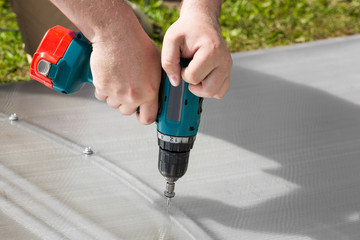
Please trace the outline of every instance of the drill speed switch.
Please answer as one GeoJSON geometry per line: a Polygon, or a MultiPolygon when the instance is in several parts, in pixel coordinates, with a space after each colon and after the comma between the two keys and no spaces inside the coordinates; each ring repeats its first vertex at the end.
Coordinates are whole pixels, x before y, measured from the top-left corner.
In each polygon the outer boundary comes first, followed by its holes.
{"type": "MultiPolygon", "coordinates": [[[[185,174],[188,166],[189,155],[194,143],[200,122],[200,117],[202,110],[202,99],[192,94],[188,88],[188,84],[182,80],[179,86],[175,87],[171,85],[167,76],[163,73],[159,95],[159,110],[156,122],[159,151],[158,168],[161,174],[166,180],[166,189],[164,193],[166,197],[170,198],[174,197],[175,182],[185,174]]],[[[31,77],[49,87],[62,93],[69,94],[77,91],[86,83],[92,84],[92,76],[89,62],[92,49],[92,45],[81,33],[77,33],[60,26],[55,26],[46,33],[33,57],[30,70],[31,77]]],[[[189,59],[181,59],[180,64],[183,68],[187,67],[190,61],[189,59]]]]}

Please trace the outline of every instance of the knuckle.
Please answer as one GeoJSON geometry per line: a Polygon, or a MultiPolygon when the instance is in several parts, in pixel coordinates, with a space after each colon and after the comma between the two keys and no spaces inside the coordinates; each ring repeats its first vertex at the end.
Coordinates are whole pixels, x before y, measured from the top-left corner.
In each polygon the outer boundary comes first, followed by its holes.
{"type": "Polygon", "coordinates": [[[175,60],[169,57],[165,56],[164,56],[161,61],[162,61],[162,66],[164,69],[168,69],[171,68],[177,64],[175,60]]]}
{"type": "Polygon", "coordinates": [[[107,105],[114,109],[117,109],[117,106],[107,103],[109,104],[107,105]]]}
{"type": "Polygon", "coordinates": [[[220,91],[214,95],[214,98],[221,99],[225,96],[229,89],[230,85],[230,80],[231,79],[227,78],[226,77],[225,82],[220,91]]]}
{"type": "Polygon", "coordinates": [[[128,116],[132,115],[132,112],[131,112],[127,110],[125,110],[120,107],[119,110],[122,115],[128,116]]]}
{"type": "Polygon", "coordinates": [[[213,51],[214,52],[218,52],[221,47],[221,46],[220,42],[216,41],[212,41],[210,44],[210,46],[213,51]]]}
{"type": "Polygon", "coordinates": [[[98,77],[99,76],[94,76],[93,79],[93,84],[95,88],[99,91],[103,91],[107,88],[107,84],[104,78],[98,77]]]}
{"type": "Polygon", "coordinates": [[[230,70],[233,64],[233,61],[231,56],[228,52],[226,59],[225,57],[225,62],[224,60],[225,64],[229,67],[230,70]]]}
{"type": "Polygon", "coordinates": [[[181,38],[181,34],[177,33],[179,32],[174,31],[174,30],[171,26],[166,32],[164,36],[164,41],[168,42],[168,44],[173,44],[178,41],[179,38],[181,38]]]}
{"type": "Polygon", "coordinates": [[[106,96],[100,93],[96,90],[94,94],[96,98],[100,101],[104,101],[106,98],[106,96]]]}
{"type": "Polygon", "coordinates": [[[219,92],[211,91],[208,93],[208,96],[211,98],[222,98],[220,93],[219,92]]]}
{"type": "Polygon", "coordinates": [[[212,98],[221,99],[225,96],[225,93],[218,93],[212,96],[214,97],[212,98]]]}
{"type": "Polygon", "coordinates": [[[191,84],[197,85],[198,84],[202,81],[196,73],[197,72],[191,71],[189,72],[187,72],[186,77],[187,82],[191,84]]]}
{"type": "Polygon", "coordinates": [[[121,88],[117,87],[113,87],[111,90],[110,88],[111,92],[112,96],[113,96],[117,99],[122,99],[124,96],[124,90],[121,88]]]}
{"type": "Polygon", "coordinates": [[[210,98],[213,98],[217,93],[218,91],[219,90],[214,87],[210,88],[208,84],[204,84],[203,87],[203,95],[204,93],[205,97],[210,98]]]}
{"type": "Polygon", "coordinates": [[[108,98],[106,101],[107,101],[107,105],[110,106],[110,107],[115,109],[119,107],[119,104],[116,103],[112,101],[108,98]]]}
{"type": "Polygon", "coordinates": [[[225,93],[227,92],[230,86],[230,76],[227,76],[225,79],[223,86],[224,87],[222,87],[225,93]]]}
{"type": "Polygon", "coordinates": [[[200,97],[208,98],[212,98],[213,96],[213,94],[205,90],[201,91],[200,91],[198,95],[200,97]]]}
{"type": "Polygon", "coordinates": [[[206,39],[204,45],[209,49],[211,54],[215,54],[219,52],[221,48],[222,44],[218,40],[212,39],[206,39]]]}
{"type": "Polygon", "coordinates": [[[133,105],[136,105],[140,100],[141,99],[139,91],[135,89],[131,88],[130,88],[127,93],[127,100],[128,100],[127,102],[133,105]]]}
{"type": "Polygon", "coordinates": [[[148,125],[154,122],[155,120],[155,118],[151,116],[142,116],[139,120],[141,124],[146,125],[148,125]]]}
{"type": "Polygon", "coordinates": [[[95,95],[96,99],[100,101],[104,101],[105,99],[105,98],[96,94],[95,95]]]}
{"type": "Polygon", "coordinates": [[[216,96],[215,95],[217,94],[217,91],[214,89],[204,89],[205,91],[205,93],[208,98],[212,98],[216,96]]]}

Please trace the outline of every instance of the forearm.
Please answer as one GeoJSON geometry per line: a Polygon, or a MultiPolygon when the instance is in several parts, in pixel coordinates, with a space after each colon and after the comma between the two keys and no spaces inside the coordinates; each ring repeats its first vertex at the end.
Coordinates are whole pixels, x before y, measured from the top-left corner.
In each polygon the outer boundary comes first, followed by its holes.
{"type": "Polygon", "coordinates": [[[49,0],[58,8],[74,23],[91,42],[96,42],[103,41],[106,39],[114,37],[118,38],[122,36],[125,39],[130,30],[133,33],[142,31],[141,27],[137,19],[130,6],[125,1],[121,0],[114,1],[108,0],[87,1],[65,0],[49,0]]]}

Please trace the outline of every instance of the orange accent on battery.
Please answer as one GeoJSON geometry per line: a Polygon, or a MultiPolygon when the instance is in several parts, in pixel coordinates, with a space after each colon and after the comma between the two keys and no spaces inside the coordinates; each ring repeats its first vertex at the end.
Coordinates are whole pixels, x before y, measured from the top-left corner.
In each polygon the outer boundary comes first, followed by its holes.
{"type": "Polygon", "coordinates": [[[34,79],[40,82],[50,88],[53,88],[52,80],[49,78],[43,75],[38,72],[37,68],[39,61],[43,59],[53,64],[57,64],[57,63],[64,55],[68,47],[73,39],[76,35],[76,32],[72,31],[61,26],[55,26],[47,31],[33,57],[30,68],[30,76],[34,79]]]}

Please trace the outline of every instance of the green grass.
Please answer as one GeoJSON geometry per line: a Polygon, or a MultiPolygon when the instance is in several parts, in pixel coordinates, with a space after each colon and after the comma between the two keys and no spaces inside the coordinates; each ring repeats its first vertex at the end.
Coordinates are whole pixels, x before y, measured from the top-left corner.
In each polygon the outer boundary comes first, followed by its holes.
{"type": "Polygon", "coordinates": [[[21,35],[19,32],[6,31],[9,29],[18,29],[14,13],[10,10],[10,6],[9,2],[4,0],[0,0],[0,62],[0,83],[8,82],[10,81],[29,80],[28,71],[29,68],[28,65],[25,52],[23,51],[21,35]]]}
{"type": "Polygon", "coordinates": [[[245,1],[237,0],[225,0],[220,21],[223,31],[223,35],[230,50],[235,51],[258,49],[303,42],[354,34],[360,32],[360,0],[337,1],[331,0],[264,0],[260,1],[252,0],[245,1]]]}
{"type": "MultiPolygon", "coordinates": [[[[220,22],[222,29],[222,33],[229,49],[233,52],[258,49],[311,41],[320,39],[329,38],[360,33],[360,0],[251,0],[224,0],[220,22]]],[[[178,13],[176,9],[171,9],[167,8],[159,1],[149,1],[146,7],[143,0],[135,1],[147,14],[154,21],[161,24],[163,32],[177,19],[178,13]]],[[[157,45],[161,45],[160,41],[157,45]]]]}
{"type": "MultiPolygon", "coordinates": [[[[220,21],[222,28],[222,33],[229,49],[234,52],[291,44],[360,33],[360,0],[237,0],[224,0],[220,21]]],[[[0,31],[0,83],[21,80],[28,80],[28,65],[25,54],[22,49],[21,36],[19,32],[8,32],[0,31]]],[[[178,10],[165,7],[160,0],[148,0],[146,5],[144,0],[134,0],[145,11],[150,18],[161,26],[159,31],[154,34],[153,38],[157,45],[161,47],[162,36],[165,31],[178,17],[178,10]]],[[[0,0],[0,28],[17,29],[15,17],[10,8],[9,0],[0,0]]]]}

